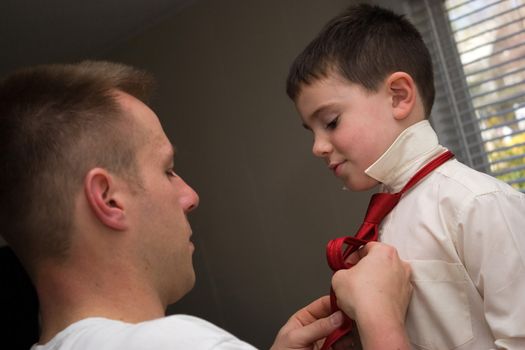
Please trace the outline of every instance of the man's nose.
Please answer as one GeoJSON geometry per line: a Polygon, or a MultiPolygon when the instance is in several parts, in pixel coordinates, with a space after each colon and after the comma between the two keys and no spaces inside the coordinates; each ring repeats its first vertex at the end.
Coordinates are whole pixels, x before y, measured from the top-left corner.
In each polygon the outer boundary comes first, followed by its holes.
{"type": "Polygon", "coordinates": [[[187,184],[181,179],[183,183],[184,189],[183,187],[182,193],[180,197],[180,203],[185,213],[188,213],[197,208],[199,204],[199,197],[195,190],[187,184]]]}

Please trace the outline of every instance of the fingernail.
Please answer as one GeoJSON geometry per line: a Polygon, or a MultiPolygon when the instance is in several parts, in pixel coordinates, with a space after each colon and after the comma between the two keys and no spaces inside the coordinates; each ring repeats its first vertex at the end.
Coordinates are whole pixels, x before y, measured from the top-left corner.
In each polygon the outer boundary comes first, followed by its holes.
{"type": "Polygon", "coordinates": [[[337,311],[337,312],[331,315],[330,318],[331,323],[335,326],[340,326],[343,322],[343,315],[341,311],[337,311]]]}

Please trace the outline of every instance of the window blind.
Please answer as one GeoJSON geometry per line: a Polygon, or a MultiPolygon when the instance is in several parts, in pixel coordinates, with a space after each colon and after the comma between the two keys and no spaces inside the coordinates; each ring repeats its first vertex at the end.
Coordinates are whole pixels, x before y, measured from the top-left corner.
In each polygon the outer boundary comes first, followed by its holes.
{"type": "Polygon", "coordinates": [[[405,2],[407,15],[421,32],[433,58],[436,89],[436,99],[430,120],[444,145],[454,151],[460,160],[476,169],[490,174],[525,192],[525,0],[447,0],[443,1],[425,0],[409,0],[405,2]]]}

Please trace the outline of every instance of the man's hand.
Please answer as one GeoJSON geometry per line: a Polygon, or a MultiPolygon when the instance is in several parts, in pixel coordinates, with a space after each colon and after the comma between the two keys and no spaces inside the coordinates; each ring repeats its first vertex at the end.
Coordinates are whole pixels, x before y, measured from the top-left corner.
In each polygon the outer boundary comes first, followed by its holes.
{"type": "Polygon", "coordinates": [[[295,313],[281,329],[276,338],[271,350],[283,350],[287,349],[306,350],[316,349],[320,348],[325,337],[342,324],[343,317],[340,311],[331,315],[329,297],[326,296],[318,299],[302,309],[295,313]]]}
{"type": "MultiPolygon", "coordinates": [[[[410,282],[410,268],[408,263],[401,261],[394,248],[383,243],[371,242],[349,257],[350,262],[356,265],[350,269],[337,271],[333,276],[332,285],[338,301],[338,305],[348,316],[356,321],[363,349],[410,349],[409,343],[404,326],[405,316],[412,290],[410,282]]],[[[316,349],[320,348],[325,337],[342,324],[342,314],[338,312],[331,315],[329,297],[326,296],[315,301],[292,316],[279,332],[271,350],[300,349],[316,349]]],[[[341,342],[333,345],[336,350],[347,343],[341,342]]]]}
{"type": "Polygon", "coordinates": [[[337,271],[332,278],[332,285],[338,301],[338,305],[348,316],[356,321],[364,349],[378,349],[389,348],[410,349],[404,326],[405,317],[412,290],[410,282],[410,265],[400,259],[395,248],[382,243],[371,242],[349,257],[350,263],[357,263],[350,269],[337,271]]]}

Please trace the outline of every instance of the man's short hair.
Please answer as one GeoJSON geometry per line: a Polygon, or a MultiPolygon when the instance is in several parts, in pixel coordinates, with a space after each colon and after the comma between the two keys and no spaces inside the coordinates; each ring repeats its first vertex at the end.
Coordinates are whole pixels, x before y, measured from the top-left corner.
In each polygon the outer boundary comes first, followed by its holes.
{"type": "Polygon", "coordinates": [[[136,141],[131,134],[133,127],[126,121],[116,98],[116,92],[122,91],[146,102],[154,81],[147,73],[126,65],[100,61],[85,61],[77,64],[42,65],[20,70],[10,75],[0,82],[0,192],[2,196],[0,208],[0,232],[26,265],[30,261],[46,257],[65,257],[69,246],[75,195],[81,190],[85,175],[92,167],[102,167],[122,176],[134,176],[136,141]]]}
{"type": "Polygon", "coordinates": [[[376,92],[380,84],[388,75],[397,71],[402,71],[408,74],[413,78],[421,96],[426,116],[430,115],[435,93],[432,64],[431,58],[419,32],[404,16],[396,14],[392,11],[371,5],[362,4],[356,6],[352,6],[326,24],[318,35],[295,60],[290,69],[287,81],[287,93],[290,98],[295,101],[299,94],[303,85],[308,85],[315,81],[335,73],[353,83],[359,84],[369,91],[376,92]]]}

